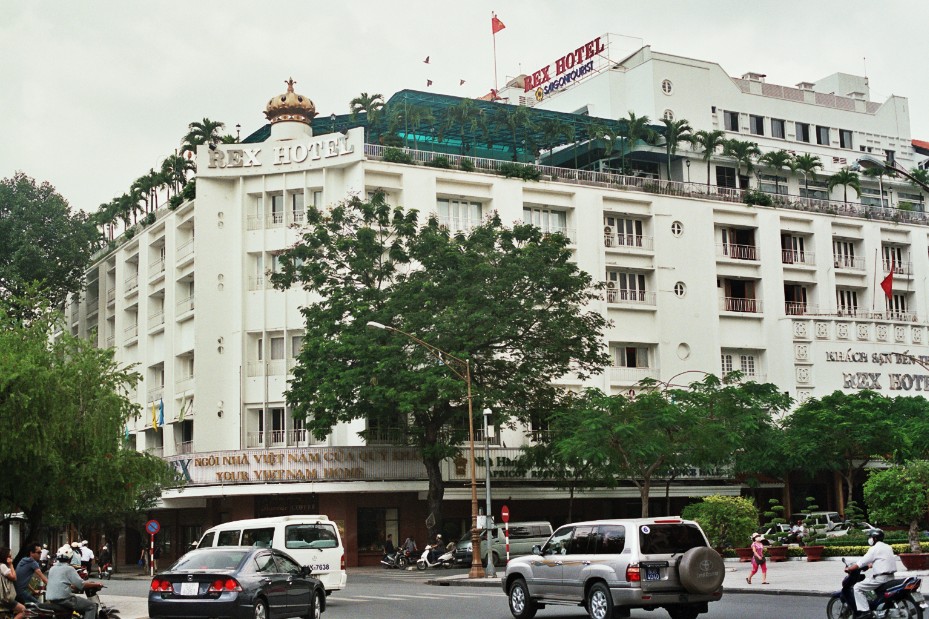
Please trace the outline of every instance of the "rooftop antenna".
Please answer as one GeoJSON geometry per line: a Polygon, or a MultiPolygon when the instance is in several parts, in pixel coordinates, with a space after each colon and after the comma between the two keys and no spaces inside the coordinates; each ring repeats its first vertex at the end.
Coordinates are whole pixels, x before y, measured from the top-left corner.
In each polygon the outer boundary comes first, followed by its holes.
{"type": "Polygon", "coordinates": [[[867,58],[865,57],[863,57],[864,73],[864,77],[867,78],[867,58]]]}

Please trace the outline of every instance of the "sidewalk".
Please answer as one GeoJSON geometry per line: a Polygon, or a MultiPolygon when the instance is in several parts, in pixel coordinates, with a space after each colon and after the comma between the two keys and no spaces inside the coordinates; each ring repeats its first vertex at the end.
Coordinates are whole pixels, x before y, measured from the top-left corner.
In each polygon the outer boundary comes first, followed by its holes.
{"type": "MultiPolygon", "coordinates": [[[[776,595],[794,595],[827,596],[839,590],[844,576],[844,566],[839,557],[831,557],[818,562],[808,562],[805,558],[776,563],[768,561],[768,585],[761,585],[761,573],[756,573],[751,586],[745,580],[750,571],[750,563],[742,563],[735,559],[725,559],[726,575],[724,581],[725,594],[746,593],[776,595]]],[[[438,586],[466,586],[495,587],[502,590],[501,580],[505,568],[498,568],[497,572],[498,578],[470,579],[464,574],[434,578],[426,583],[438,586]]],[[[907,571],[898,559],[897,579],[915,575],[926,580],[929,572],[921,571],[907,571]]],[[[925,595],[929,590],[925,582],[921,589],[925,595]]],[[[847,557],[847,561],[852,564],[858,557],[847,557]]]]}

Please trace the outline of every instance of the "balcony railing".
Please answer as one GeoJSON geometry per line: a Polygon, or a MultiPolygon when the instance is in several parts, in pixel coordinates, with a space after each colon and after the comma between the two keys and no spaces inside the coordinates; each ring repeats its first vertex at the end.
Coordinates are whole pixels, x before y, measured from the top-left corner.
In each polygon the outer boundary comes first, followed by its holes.
{"type": "Polygon", "coordinates": [[[160,259],[153,262],[149,265],[149,278],[157,277],[165,273],[165,259],[160,259]]]}
{"type": "Polygon", "coordinates": [[[194,373],[184,374],[178,376],[175,381],[175,390],[178,392],[182,392],[190,389],[193,385],[194,377],[194,373]]]}
{"type": "MultiPolygon", "coordinates": [[[[594,171],[527,164],[540,172],[546,180],[555,178],[559,182],[668,195],[701,198],[730,202],[743,202],[744,190],[734,190],[698,182],[680,182],[594,171]]],[[[789,194],[776,195],[770,192],[773,207],[808,212],[815,212],[837,215],[929,225],[929,213],[871,206],[834,200],[818,199],[789,194]]],[[[468,159],[476,170],[499,173],[501,165],[511,163],[504,160],[404,149],[416,163],[429,162],[440,155],[448,159],[452,168],[458,168],[462,159],[468,159]]],[[[381,160],[387,147],[374,144],[365,144],[365,157],[374,160],[381,160]]]]}
{"type": "Polygon", "coordinates": [[[654,238],[650,236],[619,234],[613,233],[604,233],[604,244],[607,249],[626,249],[652,251],[654,238]]]}
{"type": "Polygon", "coordinates": [[[188,454],[193,453],[193,442],[191,441],[182,442],[176,443],[175,449],[177,454],[188,454]]]}
{"type": "Polygon", "coordinates": [[[194,294],[188,297],[177,302],[176,307],[176,314],[181,315],[194,310],[195,304],[194,294]]]}
{"type": "Polygon", "coordinates": [[[859,271],[865,271],[865,263],[864,259],[865,258],[845,255],[834,255],[833,258],[835,268],[859,271]]]}
{"type": "Polygon", "coordinates": [[[163,311],[158,311],[151,314],[148,319],[148,325],[149,329],[154,329],[163,326],[165,321],[165,316],[163,311]]]}
{"type": "Polygon", "coordinates": [[[790,249],[782,249],[782,264],[792,265],[794,264],[798,265],[815,266],[815,254],[811,251],[801,251],[790,249]]]}
{"type": "Polygon", "coordinates": [[[480,225],[482,223],[479,219],[475,220],[468,218],[458,218],[438,217],[438,221],[440,225],[447,227],[450,231],[455,232],[461,231],[465,232],[469,232],[480,225]]]}
{"type": "Polygon", "coordinates": [[[176,251],[176,257],[178,261],[180,261],[194,253],[194,239],[192,238],[187,241],[178,247],[176,251]]]}
{"type": "Polygon", "coordinates": [[[115,292],[116,294],[115,288],[108,288],[106,295],[106,301],[108,306],[113,304],[115,301],[115,292]]]}
{"type": "Polygon", "coordinates": [[[656,305],[656,292],[621,289],[608,287],[606,290],[606,299],[608,303],[623,304],[630,304],[652,306],[656,305]]]}
{"type": "Polygon", "coordinates": [[[293,223],[297,225],[303,225],[306,219],[305,212],[303,211],[295,211],[292,213],[293,223]]]}
{"type": "Polygon", "coordinates": [[[132,324],[124,329],[124,339],[128,341],[136,339],[138,335],[138,324],[132,324]]]}
{"type": "Polygon", "coordinates": [[[788,315],[815,315],[819,314],[818,307],[804,302],[795,302],[789,301],[785,303],[785,313],[788,315]]]}
{"type": "Polygon", "coordinates": [[[282,359],[274,359],[267,361],[267,374],[271,376],[285,375],[287,368],[286,360],[282,359]]]}
{"type": "Polygon", "coordinates": [[[882,259],[883,265],[883,271],[888,274],[892,267],[895,275],[910,276],[913,274],[913,263],[908,261],[896,261],[885,259],[882,259]]]}
{"type": "Polygon", "coordinates": [[[657,379],[658,375],[657,369],[653,368],[635,368],[614,366],[610,368],[610,382],[621,384],[635,384],[646,378],[650,378],[657,379]]]}
{"type": "Polygon", "coordinates": [[[247,363],[246,372],[248,377],[256,377],[265,375],[265,363],[262,361],[253,361],[247,363]]]}
{"type": "Polygon", "coordinates": [[[753,314],[762,312],[762,305],[760,300],[747,298],[741,298],[725,297],[721,299],[720,309],[725,312],[746,313],[751,313],[753,314]]]}
{"type": "Polygon", "coordinates": [[[246,433],[246,448],[262,448],[270,446],[281,447],[301,447],[319,444],[314,438],[309,430],[305,429],[291,429],[289,430],[255,431],[250,431],[246,433]],[[271,441],[266,445],[266,440],[271,441]]]}
{"type": "Polygon", "coordinates": [[[276,212],[268,215],[266,219],[266,228],[278,228],[283,227],[284,223],[284,212],[276,212]]]}
{"type": "Polygon", "coordinates": [[[148,453],[156,457],[160,458],[164,457],[164,447],[151,447],[144,450],[148,453]]]}
{"type": "Polygon", "coordinates": [[[717,244],[718,256],[737,260],[758,261],[757,247],[749,245],[740,245],[728,243],[717,244]]]}
{"type": "Polygon", "coordinates": [[[125,292],[127,295],[137,290],[138,286],[138,274],[134,274],[127,277],[124,282],[125,288],[125,292]]]}
{"type": "Polygon", "coordinates": [[[263,290],[265,287],[265,278],[262,276],[249,276],[248,281],[248,291],[254,291],[263,290]]]}
{"type": "Polygon", "coordinates": [[[111,335],[106,338],[106,347],[111,348],[115,345],[115,335],[111,335]]]}
{"type": "Polygon", "coordinates": [[[164,385],[147,390],[147,402],[149,403],[148,410],[144,411],[144,413],[151,414],[151,403],[155,403],[156,411],[157,409],[157,402],[163,398],[164,385]]]}
{"type": "Polygon", "coordinates": [[[262,229],[262,218],[258,216],[248,216],[247,221],[247,230],[251,231],[258,230],[262,229]]]}

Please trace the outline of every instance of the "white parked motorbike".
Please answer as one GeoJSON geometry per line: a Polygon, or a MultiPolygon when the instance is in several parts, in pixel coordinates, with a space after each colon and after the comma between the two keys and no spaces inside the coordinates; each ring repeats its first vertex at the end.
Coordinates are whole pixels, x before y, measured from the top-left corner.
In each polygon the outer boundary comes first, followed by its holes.
{"type": "Polygon", "coordinates": [[[424,570],[430,567],[443,567],[447,569],[454,567],[454,557],[455,545],[453,544],[445,553],[440,555],[434,562],[430,560],[431,551],[437,546],[433,545],[426,545],[425,549],[421,557],[417,562],[417,569],[424,570]]]}

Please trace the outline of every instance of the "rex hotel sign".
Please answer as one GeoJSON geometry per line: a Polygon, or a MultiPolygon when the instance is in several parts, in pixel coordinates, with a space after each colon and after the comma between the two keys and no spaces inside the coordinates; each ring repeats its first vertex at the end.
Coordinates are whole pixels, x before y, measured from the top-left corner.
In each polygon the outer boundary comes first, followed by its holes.
{"type": "Polygon", "coordinates": [[[525,93],[538,88],[576,68],[580,69],[593,61],[596,56],[604,52],[606,47],[599,36],[591,41],[560,57],[552,63],[541,68],[525,78],[524,87],[525,93]]]}

